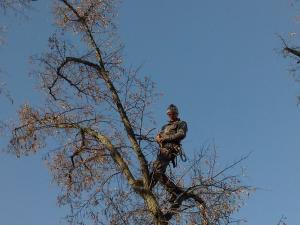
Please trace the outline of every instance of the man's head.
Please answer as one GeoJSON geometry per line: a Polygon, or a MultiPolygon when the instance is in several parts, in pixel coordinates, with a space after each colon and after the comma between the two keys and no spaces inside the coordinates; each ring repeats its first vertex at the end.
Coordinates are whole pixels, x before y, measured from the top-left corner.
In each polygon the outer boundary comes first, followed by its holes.
{"type": "Polygon", "coordinates": [[[168,112],[166,112],[171,122],[172,121],[176,121],[178,118],[178,108],[174,105],[172,104],[168,106],[167,111],[168,112]]]}

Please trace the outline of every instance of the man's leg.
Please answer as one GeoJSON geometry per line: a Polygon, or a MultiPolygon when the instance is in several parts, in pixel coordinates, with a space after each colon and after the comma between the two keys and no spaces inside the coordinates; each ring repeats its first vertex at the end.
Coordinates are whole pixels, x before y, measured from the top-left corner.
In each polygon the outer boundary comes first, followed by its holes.
{"type": "Polygon", "coordinates": [[[157,182],[165,173],[167,167],[172,159],[172,156],[169,149],[165,148],[160,148],[160,150],[156,160],[154,161],[153,165],[153,169],[151,175],[151,180],[150,189],[151,189],[155,186],[157,182]]]}
{"type": "Polygon", "coordinates": [[[167,175],[163,174],[161,174],[158,178],[160,183],[165,187],[167,191],[171,196],[172,197],[168,200],[171,202],[174,202],[180,194],[181,194],[185,191],[182,188],[177,186],[167,175]]]}
{"type": "Polygon", "coordinates": [[[170,200],[168,201],[173,202],[174,202],[178,196],[184,192],[184,190],[176,185],[165,173],[166,169],[170,162],[174,160],[176,156],[170,149],[162,148],[161,148],[157,158],[154,162],[153,165],[153,170],[151,174],[151,183],[150,187],[151,189],[155,186],[158,181],[163,185],[171,196],[170,200]]]}

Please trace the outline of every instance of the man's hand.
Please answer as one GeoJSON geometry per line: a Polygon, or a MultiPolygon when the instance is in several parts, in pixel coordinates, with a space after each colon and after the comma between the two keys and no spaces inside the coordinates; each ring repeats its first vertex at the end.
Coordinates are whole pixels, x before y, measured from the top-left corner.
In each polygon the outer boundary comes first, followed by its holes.
{"type": "Polygon", "coordinates": [[[162,141],[162,137],[161,134],[158,134],[156,137],[156,141],[159,143],[163,142],[162,141]]]}

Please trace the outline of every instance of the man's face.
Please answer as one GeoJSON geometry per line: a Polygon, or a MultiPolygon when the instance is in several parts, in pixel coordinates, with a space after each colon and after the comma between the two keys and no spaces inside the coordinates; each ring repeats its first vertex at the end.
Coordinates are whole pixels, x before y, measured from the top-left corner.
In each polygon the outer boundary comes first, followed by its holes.
{"type": "Polygon", "coordinates": [[[176,121],[178,117],[178,114],[175,112],[171,112],[173,111],[167,113],[167,114],[171,122],[172,121],[176,121]]]}

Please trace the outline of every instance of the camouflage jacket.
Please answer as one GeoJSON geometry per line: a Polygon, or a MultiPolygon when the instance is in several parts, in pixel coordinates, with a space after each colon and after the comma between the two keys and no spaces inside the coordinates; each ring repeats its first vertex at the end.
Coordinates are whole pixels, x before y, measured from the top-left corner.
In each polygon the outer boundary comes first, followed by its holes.
{"type": "Polygon", "coordinates": [[[186,122],[179,119],[178,120],[173,122],[171,121],[170,121],[162,127],[159,133],[162,137],[162,141],[163,145],[167,145],[168,143],[172,144],[176,144],[179,145],[182,139],[184,139],[186,135],[188,128],[187,129],[187,124],[186,122]]]}

